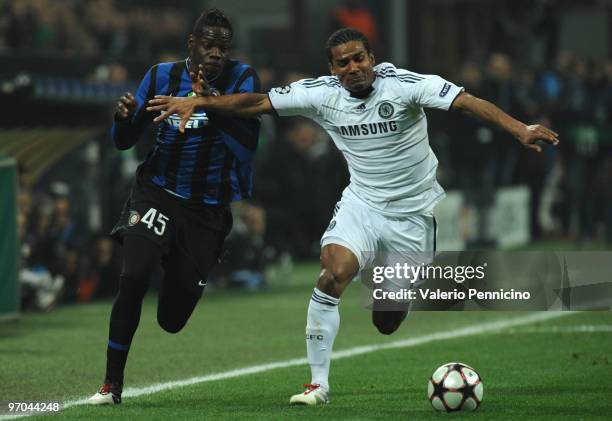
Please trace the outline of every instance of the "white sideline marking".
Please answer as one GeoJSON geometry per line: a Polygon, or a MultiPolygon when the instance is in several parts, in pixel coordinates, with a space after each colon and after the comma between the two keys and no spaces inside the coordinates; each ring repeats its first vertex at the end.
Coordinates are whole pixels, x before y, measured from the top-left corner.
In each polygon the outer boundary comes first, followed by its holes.
{"type": "MultiPolygon", "coordinates": [[[[387,343],[359,346],[332,353],[332,360],[347,358],[382,350],[413,347],[432,342],[475,335],[558,318],[577,313],[575,312],[539,312],[530,315],[468,326],[452,331],[445,331],[387,343]]],[[[238,369],[181,380],[167,382],[156,384],[142,388],[126,388],[121,397],[135,397],[157,393],[166,390],[219,380],[232,378],[269,371],[276,369],[285,368],[307,364],[307,358],[299,358],[264,364],[256,365],[238,369]]],[[[74,406],[87,405],[87,398],[77,400],[65,401],[62,408],[68,408],[74,406]]],[[[1,415],[0,420],[6,420],[30,415],[1,415]]]]}
{"type": "Polygon", "coordinates": [[[572,326],[551,326],[539,327],[512,329],[500,332],[499,333],[521,334],[526,333],[612,333],[612,325],[576,325],[572,326]]]}

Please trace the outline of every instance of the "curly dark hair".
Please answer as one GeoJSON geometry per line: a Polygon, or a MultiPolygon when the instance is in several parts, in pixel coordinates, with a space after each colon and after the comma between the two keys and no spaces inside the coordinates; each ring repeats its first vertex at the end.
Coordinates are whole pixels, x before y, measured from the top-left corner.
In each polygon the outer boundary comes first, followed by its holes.
{"type": "Polygon", "coordinates": [[[332,62],[332,56],[331,49],[339,45],[344,44],[351,41],[361,41],[363,44],[368,54],[371,53],[371,49],[369,41],[367,37],[363,33],[356,29],[348,27],[349,28],[343,28],[336,31],[330,35],[325,45],[326,52],[330,63],[332,62]]]}
{"type": "Polygon", "coordinates": [[[221,10],[214,8],[205,9],[196,21],[193,27],[193,34],[197,36],[201,35],[202,31],[205,26],[220,27],[228,29],[233,36],[233,29],[231,24],[228,18],[221,10]]]}

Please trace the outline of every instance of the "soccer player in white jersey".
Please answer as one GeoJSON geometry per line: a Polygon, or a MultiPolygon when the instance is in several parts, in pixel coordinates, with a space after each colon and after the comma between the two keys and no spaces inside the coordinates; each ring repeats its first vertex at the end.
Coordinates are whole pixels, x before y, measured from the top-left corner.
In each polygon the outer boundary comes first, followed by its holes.
{"type": "MultiPolygon", "coordinates": [[[[326,44],[331,75],[298,81],[288,86],[273,89],[267,94],[241,94],[218,97],[197,97],[185,98],[157,97],[149,102],[149,111],[162,111],[155,121],[160,121],[175,113],[181,115],[183,126],[196,107],[203,107],[206,111],[247,118],[267,113],[276,113],[281,116],[301,115],[313,119],[326,130],[347,161],[351,178],[350,184],[344,191],[334,216],[321,241],[321,272],[308,306],[306,332],[307,355],[313,377],[304,392],[290,397],[291,404],[319,405],[328,402],[329,384],[328,380],[332,347],[339,328],[338,304],[345,288],[358,273],[372,264],[372,252],[428,252],[432,257],[435,246],[435,222],[432,210],[445,194],[436,180],[437,159],[429,145],[424,108],[462,111],[503,129],[513,135],[524,147],[540,152],[539,140],[556,145],[559,135],[540,125],[527,125],[511,117],[491,103],[473,96],[440,76],[420,74],[397,68],[388,62],[376,65],[367,38],[354,28],[344,28],[332,34],[326,44]]],[[[373,310],[373,323],[382,334],[392,334],[406,317],[406,307],[401,305],[392,311],[373,310]]]]}

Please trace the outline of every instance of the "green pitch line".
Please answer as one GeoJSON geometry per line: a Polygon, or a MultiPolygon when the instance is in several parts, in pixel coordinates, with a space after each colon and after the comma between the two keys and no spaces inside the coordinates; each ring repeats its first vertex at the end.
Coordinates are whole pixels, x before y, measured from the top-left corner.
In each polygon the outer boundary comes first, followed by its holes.
{"type": "Polygon", "coordinates": [[[610,344],[610,333],[569,328],[573,326],[593,325],[612,322],[611,313],[578,313],[571,316],[532,325],[548,333],[536,336],[515,329],[477,336],[458,338],[412,348],[384,350],[335,361],[332,365],[332,401],[329,406],[316,408],[288,406],[288,397],[295,392],[309,374],[306,366],[275,370],[269,372],[191,386],[126,400],[121,406],[100,408],[83,406],[67,409],[57,418],[70,420],[89,419],[166,419],[170,417],[184,419],[265,419],[302,420],[306,417],[320,416],[326,419],[392,419],[433,420],[445,418],[479,420],[575,420],[608,419],[612,406],[609,399],[612,389],[608,380],[612,370],[609,349],[601,345],[610,344]],[[448,415],[435,412],[426,400],[426,381],[439,364],[450,361],[463,361],[475,367],[484,380],[485,390],[483,405],[474,413],[448,415]],[[563,324],[567,332],[553,332],[554,327],[563,324]]]}
{"type": "MultiPolygon", "coordinates": [[[[139,329],[134,340],[126,372],[126,387],[141,387],[157,383],[220,372],[247,366],[305,356],[304,333],[307,306],[318,267],[311,265],[298,267],[290,285],[274,285],[267,292],[249,293],[238,291],[214,291],[203,298],[185,329],[176,335],[167,334],[155,323],[156,297],[148,297],[145,301],[139,329]]],[[[27,314],[17,323],[0,324],[0,363],[1,371],[0,394],[4,399],[59,400],[78,399],[95,390],[103,380],[108,326],[111,302],[63,307],[46,314],[27,314]]],[[[442,313],[428,315],[415,313],[394,336],[382,337],[370,322],[370,313],[363,308],[360,301],[360,284],[355,284],[349,288],[340,305],[341,326],[335,349],[343,349],[365,344],[382,343],[481,322],[482,313],[468,313],[450,317],[442,313]]],[[[491,313],[487,320],[504,317],[504,315],[491,313]]]]}
{"type": "MultiPolygon", "coordinates": [[[[147,298],[139,331],[136,336],[126,375],[126,387],[137,388],[152,384],[221,372],[243,367],[305,356],[303,337],[306,307],[318,268],[313,265],[299,267],[290,284],[275,284],[266,292],[251,294],[243,292],[226,291],[207,294],[184,331],[176,335],[165,334],[155,323],[155,297],[147,298]]],[[[20,322],[0,325],[0,394],[4,399],[35,400],[72,400],[93,394],[103,377],[107,324],[111,302],[65,307],[46,314],[28,314],[20,322]]],[[[581,362],[582,355],[600,364],[598,373],[603,378],[610,379],[610,365],[582,347],[587,345],[609,352],[610,334],[603,332],[581,333],[564,332],[522,335],[514,332],[509,335],[484,335],[394,351],[383,351],[372,354],[403,355],[405,360],[392,362],[393,370],[384,375],[384,381],[372,383],[384,394],[393,394],[394,377],[402,380],[401,390],[422,389],[424,395],[428,372],[422,379],[412,371],[418,366],[427,372],[448,361],[462,359],[478,368],[487,382],[489,368],[465,353],[454,359],[451,342],[469,343],[474,356],[491,353],[501,370],[515,371],[513,352],[521,355],[527,377],[541,366],[540,355],[548,355],[552,346],[553,359],[575,353],[581,362]],[[503,339],[518,336],[527,338],[515,347],[503,339]],[[575,347],[548,339],[567,336],[575,347]],[[431,361],[422,361],[423,355],[431,355],[431,361]],[[523,354],[534,354],[532,361],[523,354]]],[[[284,406],[289,395],[299,390],[299,384],[309,380],[306,365],[200,385],[151,396],[128,399],[111,417],[164,418],[169,416],[157,407],[168,407],[170,411],[194,411],[184,416],[210,415],[215,417],[281,419],[308,414],[284,406]],[[193,403],[193,408],[173,408],[174,402],[179,406],[193,398],[202,403],[193,403]],[[131,405],[140,406],[141,415],[131,412],[131,405]],[[227,401],[235,401],[234,406],[227,406],[227,401]]],[[[370,321],[370,314],[361,307],[359,285],[352,285],[341,303],[341,327],[335,348],[339,350],[366,344],[382,344],[440,331],[444,332],[470,325],[516,317],[519,313],[414,313],[394,336],[384,337],[377,333],[370,321]]],[[[563,325],[570,322],[579,325],[603,325],[612,323],[610,313],[583,313],[563,318],[563,325]]],[[[357,377],[348,383],[360,383],[369,376],[356,369],[370,364],[370,356],[362,356],[334,362],[334,367],[353,366],[357,377]]],[[[100,416],[109,417],[114,407],[90,413],[88,408],[71,408],[60,417],[90,418],[100,416]]],[[[572,370],[570,374],[576,379],[569,387],[580,397],[587,392],[586,379],[572,370]]],[[[340,398],[346,391],[333,389],[333,407],[342,408],[340,398]]],[[[335,368],[331,379],[335,388],[343,373],[335,368]]],[[[373,419],[379,412],[363,412],[363,419],[373,419]]],[[[339,416],[340,412],[324,413],[333,418],[339,416]]],[[[407,406],[412,402],[402,394],[407,406]]],[[[354,403],[355,407],[365,410],[361,404],[354,403]]],[[[423,416],[436,415],[427,410],[423,416]]]]}

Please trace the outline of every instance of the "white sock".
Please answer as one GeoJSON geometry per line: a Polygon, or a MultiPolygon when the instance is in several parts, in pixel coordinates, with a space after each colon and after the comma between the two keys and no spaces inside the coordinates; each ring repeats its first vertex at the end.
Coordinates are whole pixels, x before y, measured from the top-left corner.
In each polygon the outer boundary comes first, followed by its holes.
{"type": "Polygon", "coordinates": [[[311,384],[320,384],[322,389],[327,392],[329,391],[329,373],[331,356],[333,344],[339,328],[339,318],[338,305],[341,300],[328,295],[315,288],[309,304],[307,316],[306,337],[307,356],[311,369],[312,377],[311,384]]]}

